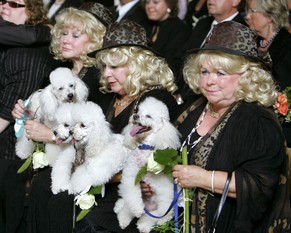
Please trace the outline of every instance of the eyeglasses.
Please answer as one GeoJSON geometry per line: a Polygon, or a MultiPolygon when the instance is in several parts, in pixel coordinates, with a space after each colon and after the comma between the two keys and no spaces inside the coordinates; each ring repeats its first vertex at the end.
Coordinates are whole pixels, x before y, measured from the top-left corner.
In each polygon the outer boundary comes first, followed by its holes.
{"type": "Polygon", "coordinates": [[[254,14],[260,11],[256,10],[258,9],[254,9],[250,8],[246,10],[246,14],[254,14]]]}
{"type": "Polygon", "coordinates": [[[26,6],[24,4],[20,4],[16,2],[12,1],[2,0],[2,5],[6,4],[6,3],[10,6],[8,7],[15,8],[21,8],[26,6]]]}

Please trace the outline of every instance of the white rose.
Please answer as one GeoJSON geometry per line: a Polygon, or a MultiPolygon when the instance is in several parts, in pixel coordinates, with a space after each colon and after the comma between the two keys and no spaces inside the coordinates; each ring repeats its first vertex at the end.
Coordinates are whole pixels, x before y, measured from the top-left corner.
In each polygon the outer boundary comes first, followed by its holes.
{"type": "Polygon", "coordinates": [[[42,168],[46,166],[48,166],[48,162],[46,156],[47,155],[43,152],[39,152],[41,151],[38,152],[34,152],[33,155],[33,169],[42,168]]]}
{"type": "Polygon", "coordinates": [[[163,171],[165,168],[165,166],[158,163],[154,160],[154,153],[152,152],[148,160],[147,167],[147,171],[152,172],[156,175],[163,171]]]}
{"type": "Polygon", "coordinates": [[[95,199],[94,195],[90,194],[87,194],[86,192],[86,194],[78,196],[77,200],[76,201],[76,205],[80,205],[78,206],[83,210],[87,210],[91,208],[94,204],[96,205],[95,199]]]}

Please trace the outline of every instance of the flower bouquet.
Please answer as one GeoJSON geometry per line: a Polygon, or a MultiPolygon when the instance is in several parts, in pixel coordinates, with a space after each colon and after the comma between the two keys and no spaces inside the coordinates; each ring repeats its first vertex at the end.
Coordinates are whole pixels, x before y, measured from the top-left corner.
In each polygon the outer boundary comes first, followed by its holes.
{"type": "Polygon", "coordinates": [[[283,91],[278,93],[277,101],[276,102],[274,106],[274,109],[277,116],[281,124],[282,123],[287,123],[291,122],[291,109],[290,111],[291,105],[291,86],[286,88],[283,91]]]}

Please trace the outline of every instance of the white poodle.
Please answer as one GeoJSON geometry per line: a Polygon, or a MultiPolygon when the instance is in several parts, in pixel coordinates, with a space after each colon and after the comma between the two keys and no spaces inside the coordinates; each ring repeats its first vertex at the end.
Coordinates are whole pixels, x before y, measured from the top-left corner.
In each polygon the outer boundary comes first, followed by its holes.
{"type": "Polygon", "coordinates": [[[116,203],[114,209],[119,221],[120,227],[125,229],[134,217],[140,218],[137,222],[137,226],[140,232],[146,233],[151,231],[156,224],[161,225],[173,218],[173,209],[165,216],[161,218],[153,218],[146,214],[144,210],[144,206],[152,205],[150,211],[153,215],[158,216],[164,215],[174,199],[173,188],[173,183],[172,179],[162,173],[156,174],[149,172],[141,179],[151,186],[154,194],[151,198],[143,201],[141,189],[139,184],[135,185],[135,179],[139,170],[147,163],[150,156],[156,149],[162,149],[171,148],[176,149],[180,146],[178,130],[169,122],[169,114],[166,105],[162,102],[152,97],[147,97],[138,107],[138,112],[132,115],[129,124],[124,130],[124,142],[126,146],[132,149],[131,154],[128,158],[123,170],[121,182],[119,186],[119,193],[121,197],[116,203]]]}
{"type": "MultiPolygon", "coordinates": [[[[88,89],[85,83],[78,77],[73,75],[70,69],[66,68],[58,68],[51,72],[50,77],[50,83],[47,87],[32,94],[28,99],[28,111],[26,111],[28,119],[34,119],[42,123],[51,128],[56,127],[55,113],[57,109],[60,105],[64,103],[75,102],[82,102],[87,100],[88,94],[88,89]]],[[[32,140],[27,139],[23,133],[18,139],[16,145],[16,153],[19,158],[24,159],[31,155],[35,149],[35,146],[32,140]]],[[[50,162],[50,166],[53,163],[54,159],[49,157],[50,155],[49,151],[45,151],[50,162]]]]}
{"type": "Polygon", "coordinates": [[[88,103],[75,104],[73,110],[73,119],[76,123],[72,130],[73,132],[73,140],[75,142],[74,146],[70,146],[67,150],[61,151],[53,167],[52,178],[52,190],[55,194],[61,191],[68,190],[69,193],[76,194],[80,193],[87,188],[91,186],[98,186],[106,183],[123,168],[128,150],[123,145],[122,140],[122,136],[117,134],[113,134],[107,121],[100,107],[92,102],[86,102],[88,103]]]}

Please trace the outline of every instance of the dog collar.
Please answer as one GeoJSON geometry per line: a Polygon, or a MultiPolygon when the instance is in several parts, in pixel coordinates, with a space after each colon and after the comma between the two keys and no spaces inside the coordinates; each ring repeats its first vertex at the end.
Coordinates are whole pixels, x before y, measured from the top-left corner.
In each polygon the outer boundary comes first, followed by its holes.
{"type": "Polygon", "coordinates": [[[147,144],[141,144],[137,147],[141,150],[153,150],[156,148],[153,146],[151,146],[147,144]]]}

